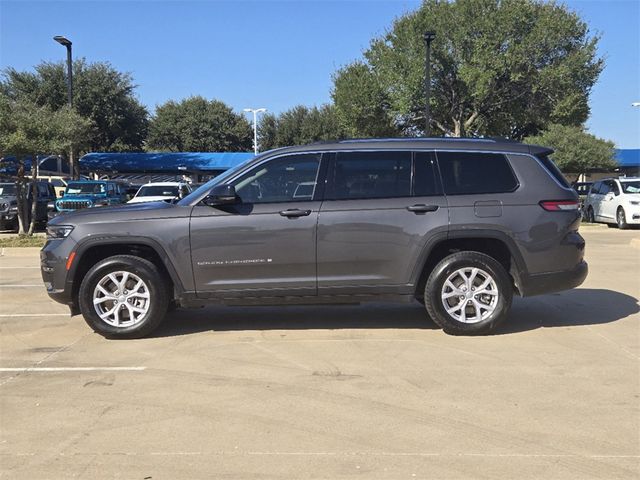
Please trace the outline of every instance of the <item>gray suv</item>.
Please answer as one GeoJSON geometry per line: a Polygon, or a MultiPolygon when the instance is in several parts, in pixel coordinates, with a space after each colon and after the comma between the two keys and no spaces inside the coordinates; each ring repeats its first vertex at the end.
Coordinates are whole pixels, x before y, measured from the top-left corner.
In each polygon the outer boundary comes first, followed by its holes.
{"type": "Polygon", "coordinates": [[[371,139],[338,141],[269,151],[209,181],[176,204],[158,202],[83,210],[53,219],[48,226],[48,240],[41,253],[42,275],[50,297],[69,306],[73,314],[81,313],[95,331],[108,337],[131,338],[147,335],[159,325],[170,306],[197,307],[209,302],[236,305],[357,303],[375,301],[423,302],[430,317],[449,334],[480,334],[490,332],[507,318],[513,295],[530,296],[574,288],[582,283],[588,272],[583,258],[585,242],[578,232],[580,221],[578,196],[548,157],[551,149],[488,139],[371,139]]]}

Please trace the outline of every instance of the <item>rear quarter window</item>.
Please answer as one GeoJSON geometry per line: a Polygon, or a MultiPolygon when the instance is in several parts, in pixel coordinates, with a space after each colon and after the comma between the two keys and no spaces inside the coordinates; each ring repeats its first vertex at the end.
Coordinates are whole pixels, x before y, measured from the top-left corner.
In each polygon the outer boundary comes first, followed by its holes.
{"type": "Polygon", "coordinates": [[[566,179],[562,173],[553,161],[546,155],[537,155],[536,157],[551,176],[561,185],[566,188],[570,188],[570,186],[566,179]]]}
{"type": "Polygon", "coordinates": [[[442,178],[445,195],[454,195],[500,193],[512,192],[519,186],[518,181],[506,157],[502,154],[467,152],[437,152],[437,156],[442,178]]]}

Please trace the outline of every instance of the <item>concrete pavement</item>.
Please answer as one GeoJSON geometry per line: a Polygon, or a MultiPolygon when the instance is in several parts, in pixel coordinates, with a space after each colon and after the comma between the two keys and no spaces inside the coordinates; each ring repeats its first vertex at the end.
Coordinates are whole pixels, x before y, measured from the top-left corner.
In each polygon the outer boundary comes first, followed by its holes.
{"type": "Polygon", "coordinates": [[[640,274],[639,232],[583,227],[591,273],[582,288],[559,294],[516,300],[508,322],[495,336],[467,338],[447,336],[433,326],[419,304],[326,307],[246,308],[213,307],[173,312],[153,338],[112,342],[93,333],[80,317],[68,318],[66,308],[49,300],[40,282],[37,249],[7,249],[0,259],[0,477],[18,479],[99,478],[155,479],[202,478],[361,478],[365,479],[462,478],[631,479],[640,476],[640,274]]]}

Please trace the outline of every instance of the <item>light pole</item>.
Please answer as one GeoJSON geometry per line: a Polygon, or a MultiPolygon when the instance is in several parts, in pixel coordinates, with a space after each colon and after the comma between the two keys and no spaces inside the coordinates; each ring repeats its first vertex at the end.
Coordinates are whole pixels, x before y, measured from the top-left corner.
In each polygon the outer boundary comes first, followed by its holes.
{"type": "Polygon", "coordinates": [[[426,46],[425,71],[425,133],[425,137],[430,137],[430,89],[431,85],[430,66],[430,58],[431,42],[435,39],[436,33],[432,31],[428,31],[424,33],[424,39],[426,46]]]}
{"type": "MultiPolygon", "coordinates": [[[[53,39],[60,44],[66,47],[67,53],[67,82],[68,104],[70,108],[73,106],[73,88],[72,65],[72,42],[63,36],[54,36],[53,39]]],[[[71,173],[74,179],[77,179],[79,176],[75,165],[73,148],[71,148],[69,155],[69,161],[71,173]]]]}
{"type": "Polygon", "coordinates": [[[268,110],[265,108],[252,109],[250,108],[245,108],[244,111],[247,112],[252,112],[253,114],[253,119],[254,141],[254,154],[256,155],[258,154],[257,131],[257,114],[260,113],[266,112],[268,110]]]}

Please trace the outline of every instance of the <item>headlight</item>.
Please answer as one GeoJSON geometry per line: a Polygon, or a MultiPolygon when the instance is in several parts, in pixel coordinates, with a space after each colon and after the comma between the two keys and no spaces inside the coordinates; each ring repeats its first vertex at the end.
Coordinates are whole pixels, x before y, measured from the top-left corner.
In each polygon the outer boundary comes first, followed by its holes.
{"type": "Polygon", "coordinates": [[[71,233],[74,228],[73,226],[65,225],[57,225],[53,226],[47,226],[47,238],[52,239],[56,239],[65,238],[71,233]]]}
{"type": "Polygon", "coordinates": [[[2,203],[0,206],[1,209],[4,210],[8,209],[9,205],[8,203],[2,203]]]}
{"type": "Polygon", "coordinates": [[[47,210],[52,211],[54,211],[56,208],[56,202],[52,201],[47,203],[47,210]]]}
{"type": "Polygon", "coordinates": [[[9,212],[12,212],[13,213],[18,211],[18,209],[17,205],[13,205],[9,208],[9,212]]]}

